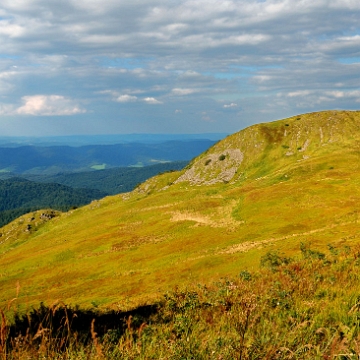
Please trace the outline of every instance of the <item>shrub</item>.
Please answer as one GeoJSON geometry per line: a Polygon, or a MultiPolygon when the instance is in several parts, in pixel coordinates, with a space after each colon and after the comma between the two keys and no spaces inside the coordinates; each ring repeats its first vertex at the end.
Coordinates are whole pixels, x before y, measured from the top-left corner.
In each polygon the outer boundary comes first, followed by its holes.
{"type": "Polygon", "coordinates": [[[273,252],[271,251],[262,256],[261,259],[260,263],[262,267],[267,267],[274,271],[276,271],[279,266],[288,264],[293,260],[290,258],[280,256],[278,252],[273,252]]]}
{"type": "Polygon", "coordinates": [[[252,278],[251,274],[246,270],[244,270],[240,272],[239,277],[244,280],[246,281],[250,281],[252,278]]]}

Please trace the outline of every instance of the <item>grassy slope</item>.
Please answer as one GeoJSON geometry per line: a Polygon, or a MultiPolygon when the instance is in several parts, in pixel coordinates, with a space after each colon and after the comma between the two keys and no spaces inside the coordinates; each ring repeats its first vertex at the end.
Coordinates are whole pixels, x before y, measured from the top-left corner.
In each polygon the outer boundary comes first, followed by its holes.
{"type": "Polygon", "coordinates": [[[261,259],[262,269],[253,272],[243,271],[237,277],[220,280],[207,286],[181,287],[164,295],[160,302],[150,308],[133,310],[132,314],[115,312],[104,314],[91,313],[67,308],[60,302],[49,308],[42,307],[30,312],[11,327],[7,341],[0,342],[0,357],[7,360],[18,359],[128,359],[279,359],[357,359],[360,350],[359,293],[360,248],[330,247],[324,254],[301,245],[301,251],[294,258],[282,257],[272,251],[261,259]]]}
{"type": "Polygon", "coordinates": [[[211,185],[193,186],[186,182],[173,183],[181,173],[164,174],[148,181],[132,193],[105,198],[80,209],[63,214],[43,224],[30,234],[24,230],[32,215],[26,216],[1,229],[0,246],[0,304],[5,305],[16,296],[17,283],[20,287],[17,304],[24,309],[41,301],[50,304],[57,299],[84,307],[123,309],[151,302],[163,293],[179,284],[209,283],[221,277],[233,276],[246,269],[251,271],[258,266],[260,257],[270,250],[276,249],[290,255],[298,251],[300,242],[312,243],[312,248],[324,249],[328,243],[353,246],[359,239],[358,215],[360,195],[359,144],[360,112],[324,112],[316,114],[309,114],[268,124],[260,124],[228,137],[194,160],[195,171],[206,180],[214,175],[205,170],[206,157],[212,154],[221,154],[232,148],[240,149],[245,156],[231,182],[211,185]]]}

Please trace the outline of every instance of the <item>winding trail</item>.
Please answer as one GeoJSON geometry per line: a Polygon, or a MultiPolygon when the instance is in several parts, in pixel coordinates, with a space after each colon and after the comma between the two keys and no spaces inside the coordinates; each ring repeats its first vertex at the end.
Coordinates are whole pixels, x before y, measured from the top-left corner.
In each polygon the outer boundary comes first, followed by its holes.
{"type": "Polygon", "coordinates": [[[241,252],[246,252],[255,248],[257,248],[265,244],[273,243],[284,240],[301,236],[305,236],[323,232],[327,230],[333,229],[337,227],[344,226],[351,224],[358,223],[358,219],[354,221],[344,222],[327,226],[322,228],[314,229],[306,232],[291,234],[276,238],[272,238],[259,241],[248,241],[233,245],[230,246],[217,252],[216,254],[231,254],[241,252]]]}

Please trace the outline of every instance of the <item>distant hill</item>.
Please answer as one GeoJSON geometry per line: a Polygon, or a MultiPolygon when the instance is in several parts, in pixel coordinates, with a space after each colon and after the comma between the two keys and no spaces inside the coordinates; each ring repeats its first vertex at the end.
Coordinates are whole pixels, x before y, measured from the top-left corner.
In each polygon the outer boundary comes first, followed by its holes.
{"type": "Polygon", "coordinates": [[[118,134],[96,135],[79,135],[57,136],[27,136],[16,137],[14,136],[0,136],[0,146],[5,147],[36,146],[72,146],[101,145],[109,145],[131,143],[152,144],[156,144],[172,141],[195,141],[204,140],[219,141],[229,134],[225,133],[210,133],[188,134],[159,134],[135,133],[133,134],[118,134]]]}
{"type": "MultiPolygon", "coordinates": [[[[179,161],[148,166],[140,168],[118,168],[88,172],[74,173],[51,175],[23,175],[17,177],[13,176],[5,180],[0,180],[0,227],[8,223],[18,217],[28,212],[44,208],[50,208],[65,211],[72,207],[76,207],[90,203],[92,200],[99,199],[108,195],[127,192],[133,190],[135,186],[157,174],[171,171],[180,170],[186,166],[188,162],[184,161],[179,161]]],[[[3,176],[10,176],[10,174],[3,174],[3,176]]]]}
{"type": "Polygon", "coordinates": [[[188,163],[188,161],[177,161],[175,162],[162,163],[138,168],[139,167],[125,167],[75,173],[67,173],[52,175],[23,175],[22,177],[35,182],[52,183],[57,183],[76,188],[96,189],[108,194],[113,195],[134,190],[135,186],[160,173],[171,171],[180,170],[184,168],[188,163]]]}
{"type": "Polygon", "coordinates": [[[74,189],[70,187],[58,184],[43,184],[37,183],[21,178],[13,178],[8,180],[0,180],[0,226],[4,225],[25,213],[39,209],[50,208],[58,210],[65,211],[73,207],[76,207],[90,203],[93,199],[99,199],[107,195],[106,193],[92,189],[74,189]]]}
{"type": "Polygon", "coordinates": [[[10,172],[18,174],[56,174],[62,172],[77,172],[111,168],[115,167],[144,166],[167,162],[178,161],[188,161],[200,154],[216,142],[215,141],[203,139],[204,140],[193,140],[181,141],[177,140],[158,143],[129,143],[110,145],[90,145],[77,147],[63,146],[31,146],[9,147],[0,147],[0,173],[5,173],[10,172]]]}

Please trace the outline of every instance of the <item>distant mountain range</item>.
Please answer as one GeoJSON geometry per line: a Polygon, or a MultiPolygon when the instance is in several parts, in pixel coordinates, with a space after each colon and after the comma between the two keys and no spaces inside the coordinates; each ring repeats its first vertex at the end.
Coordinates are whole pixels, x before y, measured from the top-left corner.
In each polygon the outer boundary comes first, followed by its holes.
{"type": "Polygon", "coordinates": [[[135,135],[55,137],[49,138],[0,138],[0,155],[0,227],[19,216],[28,212],[43,208],[52,208],[58,210],[67,210],[72,207],[76,207],[90,203],[92,200],[133,190],[135,186],[151,177],[164,172],[179,170],[186,166],[189,161],[214,144],[215,140],[205,139],[197,139],[198,135],[135,135]],[[95,143],[119,141],[123,143],[103,145],[97,144],[79,146],[69,146],[93,141],[95,143]],[[128,142],[133,140],[143,141],[143,143],[128,142]]]}
{"type": "Polygon", "coordinates": [[[177,161],[188,161],[195,157],[215,143],[214,140],[199,139],[201,140],[176,140],[158,143],[128,143],[109,145],[88,145],[79,147],[63,146],[34,146],[30,145],[15,147],[0,147],[0,173],[31,174],[55,174],[65,172],[77,172],[112,168],[117,167],[139,167],[161,163],[177,161]]]}
{"type": "Polygon", "coordinates": [[[227,133],[202,133],[198,134],[120,134],[98,135],[71,135],[67,136],[25,137],[4,136],[0,136],[0,147],[16,147],[28,145],[35,146],[74,146],[97,145],[109,145],[131,143],[153,144],[171,141],[183,141],[206,140],[217,141],[222,139],[228,135],[227,133]]]}
{"type": "Polygon", "coordinates": [[[30,174],[18,175],[22,178],[39,183],[55,183],[65,185],[75,189],[96,189],[108,195],[113,195],[133,190],[135,186],[156,175],[166,172],[184,169],[183,168],[188,164],[188,161],[176,161],[141,167],[124,167],[107,169],[96,171],[91,171],[75,173],[62,173],[51,175],[44,175],[30,174]]]}

